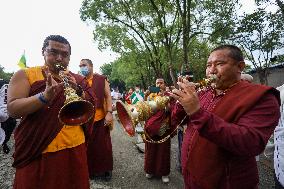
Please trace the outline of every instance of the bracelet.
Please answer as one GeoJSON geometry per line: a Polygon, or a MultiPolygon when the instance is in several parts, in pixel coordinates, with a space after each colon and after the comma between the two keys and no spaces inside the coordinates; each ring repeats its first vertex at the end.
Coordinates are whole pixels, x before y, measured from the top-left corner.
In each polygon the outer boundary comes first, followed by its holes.
{"type": "Polygon", "coordinates": [[[113,113],[113,111],[106,110],[108,111],[105,112],[108,112],[113,113]]]}
{"type": "Polygon", "coordinates": [[[44,104],[48,104],[48,100],[46,100],[43,94],[43,92],[42,92],[38,94],[37,93],[37,98],[44,104]]]}

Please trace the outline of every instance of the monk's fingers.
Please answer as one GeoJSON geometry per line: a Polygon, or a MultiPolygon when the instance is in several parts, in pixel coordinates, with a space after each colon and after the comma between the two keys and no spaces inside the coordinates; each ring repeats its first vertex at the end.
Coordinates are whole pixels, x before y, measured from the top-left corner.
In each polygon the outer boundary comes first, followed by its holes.
{"type": "Polygon", "coordinates": [[[188,83],[184,83],[184,89],[183,89],[186,94],[195,94],[196,92],[196,88],[195,90],[196,86],[193,82],[186,82],[188,83]]]}
{"type": "Polygon", "coordinates": [[[53,79],[51,74],[49,73],[47,73],[47,79],[46,84],[49,88],[50,87],[52,86],[52,79],[53,79]]]}
{"type": "Polygon", "coordinates": [[[176,89],[172,90],[173,97],[172,95],[172,97],[177,100],[181,100],[181,99],[186,97],[186,95],[183,91],[176,89]]]}
{"type": "Polygon", "coordinates": [[[193,82],[190,82],[188,79],[184,78],[183,77],[182,83],[187,84],[185,85],[189,85],[193,82]]]}
{"type": "Polygon", "coordinates": [[[195,89],[195,87],[194,83],[186,81],[185,83],[181,82],[177,82],[177,84],[178,84],[180,89],[183,90],[187,88],[193,90],[195,89]]]}
{"type": "Polygon", "coordinates": [[[178,76],[178,82],[182,82],[183,78],[183,76],[178,76]]]}
{"type": "Polygon", "coordinates": [[[44,78],[46,79],[47,78],[49,73],[50,73],[48,66],[43,66],[42,69],[42,73],[44,78]]]}
{"type": "Polygon", "coordinates": [[[177,100],[181,97],[173,93],[168,94],[171,96],[169,97],[175,98],[173,99],[177,100]]]}
{"type": "Polygon", "coordinates": [[[187,75],[183,78],[186,79],[188,81],[190,81],[190,75],[187,75]]]}

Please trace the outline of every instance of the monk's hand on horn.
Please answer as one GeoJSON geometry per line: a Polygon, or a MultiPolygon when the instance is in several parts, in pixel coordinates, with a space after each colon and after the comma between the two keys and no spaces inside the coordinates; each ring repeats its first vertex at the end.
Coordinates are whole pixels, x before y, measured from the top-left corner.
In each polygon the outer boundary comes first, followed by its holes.
{"type": "Polygon", "coordinates": [[[62,73],[64,74],[64,78],[66,78],[68,83],[70,87],[76,90],[77,90],[77,85],[78,85],[74,76],[72,74],[71,75],[69,71],[63,71],[62,73]]]}
{"type": "Polygon", "coordinates": [[[190,82],[188,80],[186,81],[176,83],[178,84],[180,89],[174,89],[172,92],[171,96],[179,102],[183,107],[185,111],[188,115],[191,115],[196,112],[200,109],[199,99],[196,91],[194,83],[190,82]]]}
{"type": "Polygon", "coordinates": [[[43,93],[44,97],[47,101],[51,100],[55,95],[59,89],[59,88],[63,86],[63,83],[59,83],[54,80],[51,73],[49,71],[48,67],[44,67],[43,69],[43,73],[46,80],[46,87],[43,93]]]}

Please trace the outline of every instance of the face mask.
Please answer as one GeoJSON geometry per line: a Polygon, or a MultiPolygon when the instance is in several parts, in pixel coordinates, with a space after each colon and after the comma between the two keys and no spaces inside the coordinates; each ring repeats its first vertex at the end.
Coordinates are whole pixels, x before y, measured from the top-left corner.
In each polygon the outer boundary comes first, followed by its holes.
{"type": "Polygon", "coordinates": [[[80,66],[80,71],[83,76],[87,76],[89,73],[88,67],[86,66],[82,66],[81,68],[80,66]]]}

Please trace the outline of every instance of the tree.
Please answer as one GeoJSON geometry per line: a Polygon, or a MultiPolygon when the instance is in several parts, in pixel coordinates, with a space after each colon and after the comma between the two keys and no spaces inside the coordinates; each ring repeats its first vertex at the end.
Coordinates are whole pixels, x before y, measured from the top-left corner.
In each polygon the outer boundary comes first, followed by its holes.
{"type": "Polygon", "coordinates": [[[245,54],[248,59],[253,65],[255,69],[258,74],[260,82],[263,84],[267,84],[268,69],[272,63],[271,59],[275,56],[279,55],[284,46],[283,35],[283,24],[281,16],[279,12],[275,14],[264,10],[259,8],[251,14],[245,14],[238,24],[238,26],[235,31],[231,38],[231,41],[241,46],[244,50],[245,54]]]}
{"type": "Polygon", "coordinates": [[[147,52],[150,66],[151,66],[157,77],[163,77],[164,74],[162,69],[165,62],[161,62],[161,57],[163,53],[162,48],[166,50],[169,61],[167,62],[172,73],[172,63],[171,59],[173,52],[174,44],[177,44],[179,39],[176,34],[176,15],[175,11],[171,1],[165,0],[155,1],[151,0],[145,1],[130,1],[123,0],[113,1],[93,0],[95,1],[85,0],[81,9],[81,16],[82,20],[92,20],[96,28],[94,35],[96,40],[99,40],[101,47],[105,48],[106,46],[110,46],[113,51],[121,53],[124,53],[132,51],[141,52],[147,52]]]}
{"type": "Polygon", "coordinates": [[[95,29],[94,34],[94,39],[99,41],[100,48],[110,48],[114,51],[122,54],[131,52],[140,53],[148,57],[147,63],[153,69],[148,69],[154,72],[156,77],[165,77],[169,72],[173,84],[175,82],[176,72],[180,72],[183,67],[189,68],[188,56],[191,52],[190,43],[196,37],[203,38],[207,38],[212,35],[217,36],[228,31],[232,28],[232,15],[235,15],[235,3],[237,0],[211,2],[211,0],[198,1],[190,0],[148,0],[144,1],[140,0],[132,1],[134,0],[85,0],[80,10],[82,20],[87,21],[94,25],[95,29]],[[181,54],[183,57],[183,61],[177,62],[176,54],[181,54]],[[183,40],[182,45],[183,51],[180,51],[180,41],[181,35],[183,35],[183,40]]]}
{"type": "Polygon", "coordinates": [[[111,64],[104,63],[106,64],[103,64],[100,68],[101,73],[109,78],[110,78],[112,71],[112,64],[110,63],[111,64]]]}
{"type": "Polygon", "coordinates": [[[183,52],[183,63],[181,67],[188,71],[192,65],[190,65],[188,56],[195,50],[190,45],[192,40],[196,40],[196,37],[203,38],[210,38],[211,42],[216,43],[219,39],[223,40],[232,30],[234,26],[234,22],[236,13],[236,7],[238,7],[238,0],[222,1],[217,1],[207,0],[203,1],[185,0],[176,0],[177,7],[180,15],[181,15],[182,29],[182,34],[183,40],[182,44],[183,52]]]}
{"type": "Polygon", "coordinates": [[[264,5],[267,6],[267,4],[274,5],[278,6],[280,11],[281,11],[283,17],[284,19],[284,2],[280,0],[257,0],[255,1],[258,6],[264,5]]]}
{"type": "Polygon", "coordinates": [[[121,91],[126,89],[125,84],[125,82],[119,78],[116,78],[112,77],[113,70],[114,64],[115,63],[111,63],[109,64],[103,64],[100,68],[101,71],[103,75],[107,76],[110,83],[110,88],[114,88],[118,87],[120,91],[121,91]]]}
{"type": "Polygon", "coordinates": [[[14,73],[6,73],[4,70],[4,66],[3,68],[0,64],[0,79],[1,79],[8,83],[9,82],[11,77],[12,77],[14,73]]]}

